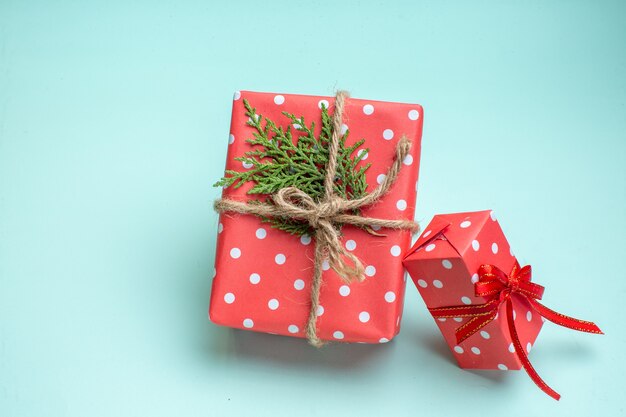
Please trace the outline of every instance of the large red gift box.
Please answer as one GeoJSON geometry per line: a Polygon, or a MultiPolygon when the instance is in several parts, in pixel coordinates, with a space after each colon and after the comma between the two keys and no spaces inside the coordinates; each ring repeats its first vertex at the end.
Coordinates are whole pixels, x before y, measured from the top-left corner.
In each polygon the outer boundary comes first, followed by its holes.
{"type": "MultiPolygon", "coordinates": [[[[305,338],[305,326],[309,312],[315,240],[308,236],[295,236],[273,228],[255,216],[227,213],[220,214],[215,266],[209,314],[213,323],[236,328],[305,338]]],[[[342,229],[342,241],[346,248],[357,256],[365,266],[365,281],[347,284],[326,264],[320,298],[317,322],[318,336],[323,339],[345,342],[383,343],[393,338],[399,331],[404,296],[405,280],[401,256],[410,245],[411,232],[407,230],[380,230],[381,236],[376,236],[356,227],[345,225],[342,229]]],[[[377,203],[362,210],[363,217],[413,220],[419,165],[423,115],[421,106],[417,105],[348,98],[345,105],[343,131],[350,131],[346,143],[350,145],[363,138],[369,151],[365,162],[373,164],[366,172],[369,193],[379,184],[393,160],[398,140],[404,135],[414,143],[397,180],[388,193],[377,203]]],[[[234,94],[234,98],[226,168],[239,171],[247,168],[235,159],[252,148],[245,140],[252,137],[253,128],[247,124],[243,100],[247,100],[261,115],[269,118],[286,128],[291,121],[281,113],[285,111],[304,118],[307,123],[314,121],[319,132],[322,105],[332,109],[335,98],[241,91],[234,94]]],[[[246,194],[252,185],[246,184],[240,188],[228,187],[223,190],[222,197],[247,202],[259,196],[246,194]]]]}
{"type": "MultiPolygon", "coordinates": [[[[478,305],[485,303],[488,299],[475,296],[474,284],[479,280],[478,272],[481,265],[489,264],[509,273],[517,262],[492,211],[479,211],[435,216],[403,260],[404,264],[429,309],[451,306],[478,305]]],[[[520,369],[522,365],[515,351],[506,320],[505,303],[499,309],[496,318],[463,342],[457,345],[456,330],[468,321],[467,317],[436,318],[436,322],[460,367],[476,369],[520,369]]],[[[534,311],[525,299],[514,295],[512,299],[515,325],[520,341],[526,352],[530,352],[544,321],[542,317],[534,311]]]]}

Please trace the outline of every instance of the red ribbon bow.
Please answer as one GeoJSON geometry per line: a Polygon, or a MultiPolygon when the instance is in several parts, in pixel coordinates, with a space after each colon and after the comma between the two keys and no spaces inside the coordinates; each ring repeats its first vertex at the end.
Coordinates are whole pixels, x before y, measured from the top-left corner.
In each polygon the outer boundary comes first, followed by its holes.
{"type": "Polygon", "coordinates": [[[465,317],[471,319],[458,328],[455,333],[458,345],[471,336],[496,318],[501,303],[506,303],[506,316],[509,332],[515,348],[515,352],[527,373],[537,386],[554,399],[559,400],[561,396],[543,381],[531,364],[520,342],[514,322],[513,312],[512,295],[524,298],[534,310],[544,318],[557,324],[571,329],[591,333],[604,334],[594,323],[573,318],[554,311],[544,306],[536,300],[541,300],[545,287],[531,282],[531,267],[528,265],[521,268],[517,260],[510,274],[505,273],[494,265],[481,265],[478,271],[479,279],[474,285],[476,297],[486,297],[487,302],[479,305],[441,307],[428,309],[435,318],[465,317]]]}

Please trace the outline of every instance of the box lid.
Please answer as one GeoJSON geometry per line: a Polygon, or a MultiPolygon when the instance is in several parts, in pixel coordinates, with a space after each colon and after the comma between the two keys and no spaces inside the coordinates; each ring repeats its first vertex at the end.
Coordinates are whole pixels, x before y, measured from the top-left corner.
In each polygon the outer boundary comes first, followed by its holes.
{"type": "Polygon", "coordinates": [[[447,240],[452,247],[462,256],[468,249],[490,216],[492,210],[484,210],[482,211],[457,213],[451,214],[439,214],[434,217],[409,251],[406,256],[409,256],[419,251],[430,244],[434,240],[447,240]],[[450,227],[457,224],[460,227],[450,227]]]}

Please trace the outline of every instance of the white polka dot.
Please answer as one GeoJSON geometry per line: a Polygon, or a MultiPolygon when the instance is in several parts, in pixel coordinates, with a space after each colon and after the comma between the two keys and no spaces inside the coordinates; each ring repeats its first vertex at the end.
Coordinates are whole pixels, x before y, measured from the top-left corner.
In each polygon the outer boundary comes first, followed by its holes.
{"type": "Polygon", "coordinates": [[[464,297],[461,297],[461,301],[465,304],[468,305],[472,303],[470,302],[472,302],[470,298],[466,296],[462,296],[464,297]]]}
{"type": "Polygon", "coordinates": [[[407,202],[405,200],[401,199],[397,201],[396,206],[398,210],[402,211],[406,210],[407,206],[407,202]]]}
{"type": "Polygon", "coordinates": [[[472,284],[474,284],[479,281],[479,275],[476,273],[472,275],[471,280],[472,284]]]}
{"type": "Polygon", "coordinates": [[[389,291],[387,292],[386,292],[384,297],[386,302],[390,303],[394,302],[396,299],[396,295],[393,291],[389,291]]]}
{"type": "Polygon", "coordinates": [[[427,238],[432,232],[431,230],[427,230],[427,232],[426,230],[422,236],[423,238],[427,238]]]}
{"type": "Polygon", "coordinates": [[[441,288],[443,287],[443,283],[439,280],[433,280],[433,286],[435,286],[437,288],[441,288]]]}
{"type": "Polygon", "coordinates": [[[371,226],[372,230],[377,231],[381,229],[381,226],[375,225],[373,225],[371,226]]]}
{"type": "Polygon", "coordinates": [[[456,317],[452,319],[456,322],[462,322],[463,320],[464,319],[460,317],[456,317]]]}
{"type": "Polygon", "coordinates": [[[289,333],[294,334],[298,332],[299,330],[298,326],[292,324],[288,326],[288,329],[289,333]]]}
{"type": "Polygon", "coordinates": [[[293,126],[294,129],[297,130],[302,130],[302,126],[300,124],[296,123],[294,123],[293,126]]]}
{"type": "Polygon", "coordinates": [[[454,347],[454,351],[459,354],[460,354],[464,353],[464,349],[460,346],[458,346],[458,345],[454,347]]]}
{"type": "Polygon", "coordinates": [[[317,308],[316,313],[317,316],[322,316],[324,313],[324,307],[321,305],[320,304],[317,308]]]}
{"type": "Polygon", "coordinates": [[[370,277],[374,276],[376,273],[376,269],[374,266],[370,265],[365,268],[365,274],[370,277]]]}
{"type": "Polygon", "coordinates": [[[361,160],[366,160],[368,157],[368,152],[364,149],[362,149],[357,152],[357,154],[360,158],[361,156],[361,160]]]}
{"type": "Polygon", "coordinates": [[[497,219],[494,211],[493,210],[490,212],[490,216],[493,221],[496,221],[497,219]]]}
{"type": "Polygon", "coordinates": [[[452,268],[452,264],[450,260],[445,259],[443,260],[442,261],[442,266],[446,269],[450,269],[452,268]]]}
{"type": "Polygon", "coordinates": [[[408,155],[407,154],[403,160],[403,164],[407,166],[408,166],[412,165],[413,161],[413,156],[409,154],[408,155]]]}
{"type": "Polygon", "coordinates": [[[510,343],[509,347],[508,348],[509,352],[514,353],[515,351],[515,347],[513,343],[510,343]]]}
{"type": "Polygon", "coordinates": [[[370,315],[368,312],[364,311],[359,313],[359,321],[363,323],[365,323],[369,321],[370,319],[370,315]]]}
{"type": "Polygon", "coordinates": [[[481,352],[479,348],[477,347],[472,347],[471,349],[472,353],[477,354],[475,355],[479,355],[481,352]]]}
{"type": "Polygon", "coordinates": [[[389,129],[385,129],[383,132],[383,138],[386,140],[390,140],[394,137],[394,133],[393,130],[389,129]]]}
{"type": "Polygon", "coordinates": [[[343,332],[339,331],[335,331],[333,334],[333,337],[336,339],[343,339],[344,337],[344,336],[343,332]]]}
{"type": "Polygon", "coordinates": [[[241,92],[239,91],[235,91],[233,96],[233,100],[239,100],[241,97],[241,92]]]}
{"type": "Polygon", "coordinates": [[[442,318],[438,318],[438,321],[443,322],[445,322],[447,319],[444,317],[440,317],[442,318]]]}
{"type": "Polygon", "coordinates": [[[494,242],[491,247],[492,252],[495,254],[499,253],[498,252],[498,247],[497,243],[494,242]]]}
{"type": "Polygon", "coordinates": [[[426,288],[428,284],[427,283],[425,280],[421,279],[418,280],[418,285],[423,288],[426,288]]]}
{"type": "Polygon", "coordinates": [[[325,259],[322,263],[322,269],[325,271],[329,270],[330,268],[329,260],[325,259]]]}
{"type": "Polygon", "coordinates": [[[385,343],[389,342],[389,339],[382,337],[384,338],[380,338],[379,340],[379,343],[385,343]]]}
{"type": "Polygon", "coordinates": [[[228,143],[229,145],[234,143],[235,139],[235,136],[232,134],[229,135],[228,143]]]}
{"type": "Polygon", "coordinates": [[[301,279],[296,279],[294,282],[294,288],[297,290],[303,290],[305,286],[305,282],[301,279]]]}
{"type": "Polygon", "coordinates": [[[481,337],[483,337],[485,339],[490,339],[490,335],[486,330],[485,332],[484,330],[480,332],[481,337]]]}
{"type": "Polygon", "coordinates": [[[242,164],[243,168],[247,169],[251,169],[254,166],[253,163],[246,161],[242,162],[242,164]]]}
{"type": "Polygon", "coordinates": [[[324,107],[327,109],[329,108],[329,102],[327,100],[323,99],[318,102],[318,106],[321,110],[323,106],[324,107]]]}
{"type": "Polygon", "coordinates": [[[533,316],[531,311],[528,311],[526,315],[526,318],[528,322],[532,321],[532,318],[533,316]]]}
{"type": "Polygon", "coordinates": [[[257,273],[252,273],[249,277],[249,279],[250,283],[254,284],[258,284],[259,283],[261,278],[259,274],[257,273]]]}
{"type": "Polygon", "coordinates": [[[271,310],[276,310],[279,306],[279,301],[276,299],[270,299],[268,302],[268,308],[271,310]]]}
{"type": "Polygon", "coordinates": [[[238,259],[241,255],[241,251],[240,249],[235,247],[230,250],[230,256],[235,259],[238,259]]]}
{"type": "Polygon", "coordinates": [[[251,319],[248,318],[243,320],[243,326],[247,328],[252,328],[254,325],[254,323],[252,319],[251,319]]]}
{"type": "Polygon", "coordinates": [[[222,223],[219,223],[218,226],[218,233],[222,233],[223,229],[224,228],[222,223]]]}
{"type": "Polygon", "coordinates": [[[386,175],[384,174],[380,174],[378,175],[376,180],[378,184],[382,184],[386,178],[386,175]]]}
{"type": "Polygon", "coordinates": [[[480,244],[478,240],[473,240],[471,245],[474,251],[478,251],[480,248],[480,244]]]}
{"type": "Polygon", "coordinates": [[[401,252],[401,250],[400,246],[396,245],[395,245],[391,247],[390,252],[392,256],[396,257],[400,256],[401,252]]]}
{"type": "Polygon", "coordinates": [[[471,222],[467,220],[466,220],[460,223],[460,225],[461,228],[469,228],[467,227],[471,226],[471,222]]]}
{"type": "Polygon", "coordinates": [[[302,235],[300,238],[300,242],[304,245],[309,245],[311,242],[311,237],[308,235],[302,235]]]}
{"type": "Polygon", "coordinates": [[[530,353],[532,346],[530,342],[528,342],[526,346],[526,349],[528,353],[530,353]]]}
{"type": "Polygon", "coordinates": [[[345,296],[344,297],[349,295],[351,290],[350,291],[350,287],[346,285],[343,285],[339,288],[339,292],[341,296],[345,296]]]}
{"type": "Polygon", "coordinates": [[[284,96],[280,95],[276,95],[274,98],[274,103],[278,105],[279,105],[283,104],[285,100],[284,96]]]}
{"type": "Polygon", "coordinates": [[[260,228],[256,230],[255,234],[258,239],[263,239],[267,236],[267,232],[264,228],[260,228]]]}
{"type": "Polygon", "coordinates": [[[224,301],[228,304],[232,304],[235,300],[235,296],[234,294],[229,292],[224,295],[224,301]]]}
{"type": "Polygon", "coordinates": [[[346,134],[346,133],[349,129],[348,125],[344,124],[342,124],[340,133],[343,135],[346,134]]]}
{"type": "Polygon", "coordinates": [[[286,262],[286,258],[284,254],[280,254],[280,253],[275,256],[275,260],[276,264],[281,265],[285,263],[286,262]]]}
{"type": "Polygon", "coordinates": [[[508,370],[508,367],[506,365],[502,364],[498,364],[497,366],[499,370],[504,370],[502,371],[508,370]]]}
{"type": "Polygon", "coordinates": [[[428,244],[425,248],[425,251],[428,252],[429,252],[435,249],[436,245],[434,243],[430,243],[432,244],[428,244]]]}
{"type": "Polygon", "coordinates": [[[345,244],[347,250],[352,251],[356,249],[357,245],[355,241],[353,240],[347,240],[345,244]]]}
{"type": "Polygon", "coordinates": [[[413,109],[408,112],[408,116],[410,120],[416,120],[419,118],[419,114],[418,110],[413,109]]]}
{"type": "Polygon", "coordinates": [[[363,106],[363,110],[364,114],[369,115],[373,114],[374,110],[374,106],[370,104],[367,104],[363,106]]]}

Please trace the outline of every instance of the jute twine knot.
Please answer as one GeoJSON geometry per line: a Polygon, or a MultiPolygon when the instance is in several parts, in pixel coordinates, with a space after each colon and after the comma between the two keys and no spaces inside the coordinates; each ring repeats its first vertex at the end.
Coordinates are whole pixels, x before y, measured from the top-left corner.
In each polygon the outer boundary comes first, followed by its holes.
{"type": "Polygon", "coordinates": [[[386,194],[396,179],[402,167],[402,162],[411,149],[411,143],[405,135],[398,141],[395,158],[382,183],[373,191],[360,198],[351,200],[344,199],[334,193],[334,184],[337,167],[337,158],[344,107],[348,93],[340,90],[336,95],[333,116],[333,134],[328,145],[329,155],[324,181],[324,196],[319,202],[296,187],[285,187],[271,196],[272,203],[251,204],[229,199],[220,199],[215,202],[215,209],[219,212],[234,212],[242,214],[251,214],[263,217],[276,217],[307,222],[314,231],[315,244],[314,269],[310,294],[311,302],[306,329],[306,335],[310,344],[317,347],[323,346],[324,342],[317,335],[317,319],[324,260],[328,260],[330,267],[347,283],[354,280],[361,281],[365,280],[365,269],[359,258],[345,249],[341,242],[340,226],[346,224],[364,228],[381,227],[386,228],[416,230],[418,226],[415,222],[408,220],[396,220],[372,218],[353,214],[356,210],[373,204],[386,194]]]}
{"type": "Polygon", "coordinates": [[[328,199],[317,203],[307,194],[295,187],[287,187],[280,190],[273,196],[273,200],[276,206],[281,208],[285,213],[289,213],[289,217],[307,221],[313,229],[317,229],[321,222],[329,222],[340,212],[345,211],[344,206],[344,200],[334,194],[328,199]]]}

